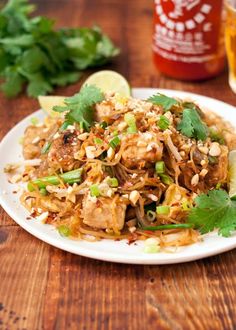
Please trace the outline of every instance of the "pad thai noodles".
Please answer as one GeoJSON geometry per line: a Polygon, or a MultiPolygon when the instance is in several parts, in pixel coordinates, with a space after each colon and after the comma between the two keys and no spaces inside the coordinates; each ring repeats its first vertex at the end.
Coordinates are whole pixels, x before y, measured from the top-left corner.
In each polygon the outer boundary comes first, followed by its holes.
{"type": "MultiPolygon", "coordinates": [[[[22,181],[27,182],[27,186],[21,196],[20,201],[33,217],[55,226],[61,235],[76,239],[95,241],[105,238],[117,240],[127,239],[131,242],[148,238],[157,238],[161,248],[188,245],[198,241],[201,236],[199,232],[188,220],[189,211],[194,207],[194,201],[197,196],[213,189],[223,189],[227,191],[228,163],[228,152],[235,147],[235,135],[231,126],[214,113],[200,109],[198,105],[190,101],[175,99],[159,94],[147,100],[122,97],[116,94],[107,93],[90,99],[95,90],[86,87],[81,92],[65,101],[66,107],[56,107],[55,111],[60,112],[61,116],[45,118],[43,123],[29,125],[25,131],[23,141],[24,170],[21,176],[22,181]]],[[[6,171],[11,172],[14,166],[9,165],[6,171]]]]}

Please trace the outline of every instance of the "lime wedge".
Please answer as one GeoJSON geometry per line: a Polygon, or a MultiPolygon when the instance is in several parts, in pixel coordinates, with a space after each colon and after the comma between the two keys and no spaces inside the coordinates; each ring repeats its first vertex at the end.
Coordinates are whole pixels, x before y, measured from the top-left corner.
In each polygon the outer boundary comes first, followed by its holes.
{"type": "Polygon", "coordinates": [[[102,92],[112,92],[120,94],[121,96],[128,97],[131,95],[131,89],[128,82],[127,81],[122,75],[114,71],[106,70],[102,70],[104,71],[99,71],[93,74],[87,78],[83,85],[94,85],[101,89],[102,92]]]}
{"type": "Polygon", "coordinates": [[[65,105],[64,102],[65,97],[63,96],[39,96],[38,99],[41,109],[43,109],[49,116],[54,117],[61,117],[62,115],[63,114],[53,111],[53,107],[56,106],[63,106],[65,105]]]}
{"type": "Polygon", "coordinates": [[[233,150],[229,152],[229,194],[230,198],[235,199],[236,199],[236,150],[233,150]]]}

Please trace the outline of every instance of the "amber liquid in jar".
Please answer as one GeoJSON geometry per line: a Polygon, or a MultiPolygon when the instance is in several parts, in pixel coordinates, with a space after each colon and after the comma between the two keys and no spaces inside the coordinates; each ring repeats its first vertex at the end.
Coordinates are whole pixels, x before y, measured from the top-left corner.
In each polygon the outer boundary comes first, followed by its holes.
{"type": "Polygon", "coordinates": [[[227,53],[229,69],[229,83],[233,91],[236,93],[236,0],[232,1],[226,1],[226,19],[225,36],[225,40],[227,53]]]}
{"type": "Polygon", "coordinates": [[[155,0],[154,19],[153,50],[154,62],[159,71],[171,77],[184,80],[201,80],[213,77],[217,75],[223,70],[225,63],[224,38],[224,25],[222,20],[223,6],[223,0],[155,0]]]}

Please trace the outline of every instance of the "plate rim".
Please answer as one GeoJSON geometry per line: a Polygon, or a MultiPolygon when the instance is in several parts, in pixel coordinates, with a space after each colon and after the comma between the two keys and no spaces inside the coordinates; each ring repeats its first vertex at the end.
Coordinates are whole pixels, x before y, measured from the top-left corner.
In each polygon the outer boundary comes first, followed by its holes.
{"type": "MultiPolygon", "coordinates": [[[[172,254],[172,258],[162,259],[158,259],[158,254],[143,254],[140,252],[139,258],[132,254],[120,255],[113,252],[106,251],[106,253],[87,249],[68,244],[72,241],[69,239],[60,239],[56,237],[52,237],[48,233],[44,233],[36,227],[32,229],[31,226],[28,226],[27,220],[21,218],[20,214],[18,218],[18,214],[8,206],[7,201],[3,194],[0,194],[0,204],[9,216],[21,227],[26,231],[38,239],[48,244],[65,251],[78,255],[94,259],[105,261],[129,264],[157,265],[166,264],[171,264],[188,262],[219,254],[236,248],[236,236],[234,242],[229,242],[226,246],[216,249],[212,247],[200,254],[195,253],[194,255],[183,255],[175,253],[172,254]]],[[[193,97],[200,98],[204,101],[216,102],[220,105],[235,108],[233,105],[224,102],[210,97],[194,93],[169,89],[153,88],[149,88],[133,88],[132,90],[136,95],[145,92],[173,93],[174,95],[179,94],[180,97],[193,97]]],[[[0,143],[0,154],[3,147],[11,138],[17,128],[19,128],[31,118],[42,114],[42,110],[38,110],[25,117],[13,127],[10,130],[3,138],[0,143]]],[[[54,231],[55,228],[51,227],[54,231]]]]}

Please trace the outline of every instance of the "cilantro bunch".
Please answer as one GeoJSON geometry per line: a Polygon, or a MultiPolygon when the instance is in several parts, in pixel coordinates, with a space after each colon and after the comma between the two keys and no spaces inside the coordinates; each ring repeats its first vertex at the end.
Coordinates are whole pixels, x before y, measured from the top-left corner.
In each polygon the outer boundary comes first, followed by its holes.
{"type": "Polygon", "coordinates": [[[25,85],[27,86],[27,95],[34,97],[52,92],[55,86],[64,86],[80,79],[81,71],[89,67],[93,67],[103,65],[113,57],[119,53],[119,51],[107,36],[102,33],[98,27],[88,28],[66,28],[55,30],[54,25],[54,21],[45,17],[39,16],[31,18],[29,15],[34,11],[35,7],[27,2],[29,0],[9,0],[5,7],[0,11],[0,75],[4,80],[1,88],[5,95],[9,97],[13,97],[19,94],[25,85]]]}

